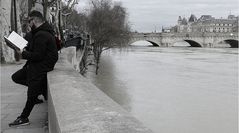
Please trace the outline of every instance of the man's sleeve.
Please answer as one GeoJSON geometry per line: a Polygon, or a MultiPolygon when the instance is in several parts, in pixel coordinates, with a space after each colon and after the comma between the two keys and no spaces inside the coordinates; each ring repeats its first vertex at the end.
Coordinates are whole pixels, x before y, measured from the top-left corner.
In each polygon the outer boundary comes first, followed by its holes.
{"type": "Polygon", "coordinates": [[[47,39],[48,41],[47,37],[48,38],[46,34],[38,34],[37,36],[36,34],[34,41],[32,45],[33,45],[33,51],[23,51],[22,54],[23,59],[26,59],[30,61],[42,61],[44,59],[46,51],[47,45],[47,39]]]}

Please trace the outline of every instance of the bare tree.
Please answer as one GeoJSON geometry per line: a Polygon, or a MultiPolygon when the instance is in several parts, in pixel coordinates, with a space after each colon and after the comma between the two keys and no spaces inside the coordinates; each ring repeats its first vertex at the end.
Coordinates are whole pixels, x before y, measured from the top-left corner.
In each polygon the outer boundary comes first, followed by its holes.
{"type": "Polygon", "coordinates": [[[113,4],[111,0],[92,0],[91,3],[92,3],[92,7],[90,11],[90,13],[88,17],[88,29],[91,35],[94,42],[93,45],[93,50],[96,66],[96,74],[98,74],[99,65],[100,59],[100,57],[103,51],[116,46],[122,46],[123,43],[128,40],[129,36],[129,25],[128,25],[126,17],[127,17],[126,9],[124,8],[119,4],[113,4]]]}

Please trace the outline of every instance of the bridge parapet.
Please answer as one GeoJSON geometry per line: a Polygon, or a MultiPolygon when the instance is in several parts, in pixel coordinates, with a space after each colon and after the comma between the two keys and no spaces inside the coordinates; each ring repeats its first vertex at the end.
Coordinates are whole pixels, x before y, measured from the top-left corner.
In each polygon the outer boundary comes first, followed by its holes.
{"type": "Polygon", "coordinates": [[[231,45],[231,47],[238,47],[238,40],[239,40],[238,36],[238,32],[218,33],[199,32],[185,33],[177,33],[171,32],[169,33],[140,33],[132,34],[132,41],[131,39],[130,43],[137,41],[143,41],[141,40],[147,41],[151,43],[155,46],[157,45],[160,46],[164,46],[168,47],[173,46],[174,43],[183,41],[188,42],[191,46],[196,47],[217,47],[218,44],[222,42],[225,42],[231,45]]]}
{"type": "Polygon", "coordinates": [[[162,33],[161,36],[164,37],[203,37],[201,38],[206,37],[231,37],[236,38],[238,37],[238,33],[234,32],[230,33],[206,33],[198,32],[194,32],[192,33],[162,33]]]}

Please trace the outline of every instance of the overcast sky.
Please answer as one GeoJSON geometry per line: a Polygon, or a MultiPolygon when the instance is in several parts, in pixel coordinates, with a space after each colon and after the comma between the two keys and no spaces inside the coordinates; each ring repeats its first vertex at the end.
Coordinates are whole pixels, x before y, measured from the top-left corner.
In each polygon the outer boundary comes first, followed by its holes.
{"type": "MultiPolygon", "coordinates": [[[[129,16],[129,20],[133,31],[144,32],[160,31],[162,27],[174,26],[177,22],[178,16],[189,18],[192,13],[198,18],[202,15],[211,15],[216,18],[226,18],[230,13],[237,16],[239,15],[239,0],[112,0],[115,1],[121,1],[123,5],[127,9],[129,16]]],[[[78,8],[82,9],[86,8],[87,2],[89,0],[80,0],[79,3],[78,8]]]]}

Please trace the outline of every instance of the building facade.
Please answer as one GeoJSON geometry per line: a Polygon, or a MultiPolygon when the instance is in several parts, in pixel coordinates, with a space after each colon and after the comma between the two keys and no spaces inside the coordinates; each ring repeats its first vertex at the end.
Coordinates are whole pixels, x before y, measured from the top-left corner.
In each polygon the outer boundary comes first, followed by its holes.
{"type": "Polygon", "coordinates": [[[177,22],[177,25],[171,28],[170,31],[171,32],[184,33],[199,32],[218,33],[225,33],[234,32],[238,32],[238,23],[239,17],[234,15],[229,15],[228,18],[221,18],[217,19],[213,17],[210,15],[202,15],[198,20],[195,15],[192,14],[189,18],[190,19],[182,18],[180,15],[177,22]]]}

